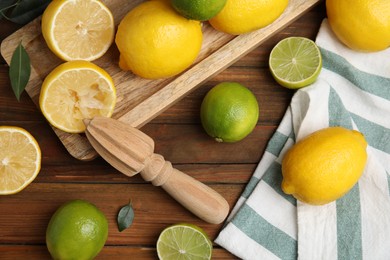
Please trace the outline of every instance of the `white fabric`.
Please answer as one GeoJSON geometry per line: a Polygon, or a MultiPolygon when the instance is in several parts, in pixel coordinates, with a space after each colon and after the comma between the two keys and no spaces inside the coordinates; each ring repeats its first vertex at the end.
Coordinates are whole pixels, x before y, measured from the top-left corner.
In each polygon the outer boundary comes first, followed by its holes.
{"type": "Polygon", "coordinates": [[[293,97],[290,105],[279,127],[269,142],[266,150],[250,181],[215,242],[242,259],[368,259],[390,259],[390,95],[390,48],[377,53],[364,53],[352,51],[339,42],[331,30],[325,19],[317,36],[316,43],[320,48],[323,59],[323,68],[317,81],[310,86],[298,90],[293,97]],[[352,190],[337,201],[321,206],[312,206],[295,200],[281,191],[281,161],[285,152],[298,140],[314,131],[330,126],[341,126],[359,131],[364,134],[369,145],[367,149],[368,159],[364,173],[352,190]]]}

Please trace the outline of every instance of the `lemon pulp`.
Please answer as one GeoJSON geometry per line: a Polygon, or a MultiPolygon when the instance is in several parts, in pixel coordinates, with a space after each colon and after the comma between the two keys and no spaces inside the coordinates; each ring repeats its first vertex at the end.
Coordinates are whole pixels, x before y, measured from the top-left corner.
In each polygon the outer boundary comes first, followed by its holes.
{"type": "Polygon", "coordinates": [[[96,116],[101,116],[110,117],[114,110],[116,102],[116,90],[112,79],[108,73],[93,63],[86,61],[71,61],[60,65],[51,72],[45,79],[42,85],[39,101],[40,107],[43,114],[50,123],[57,128],[70,133],[80,133],[85,131],[85,126],[82,119],[90,119],[96,116]]]}
{"type": "Polygon", "coordinates": [[[75,0],[71,1],[65,0],[53,0],[44,11],[42,18],[42,23],[41,27],[43,36],[50,50],[60,58],[66,61],[75,60],[85,60],[92,61],[104,55],[113,42],[115,30],[114,20],[111,11],[101,2],[97,0],[75,0]]]}
{"type": "Polygon", "coordinates": [[[25,188],[35,179],[39,172],[41,167],[41,150],[36,140],[29,132],[22,128],[13,126],[0,126],[0,195],[4,195],[13,194],[19,192],[25,188]]]}

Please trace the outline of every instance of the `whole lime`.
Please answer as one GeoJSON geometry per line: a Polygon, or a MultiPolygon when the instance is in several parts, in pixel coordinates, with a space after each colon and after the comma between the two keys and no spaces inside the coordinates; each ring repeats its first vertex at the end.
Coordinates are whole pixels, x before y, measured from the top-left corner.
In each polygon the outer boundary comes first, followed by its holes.
{"type": "Polygon", "coordinates": [[[189,19],[195,20],[204,21],[208,20],[217,15],[223,8],[228,0],[172,0],[171,2],[176,11],[185,17],[189,19]]]}
{"type": "Polygon", "coordinates": [[[46,243],[51,256],[55,259],[76,259],[80,260],[87,259],[93,259],[102,249],[106,241],[108,234],[108,223],[104,214],[94,205],[89,202],[82,200],[73,200],[62,205],[52,216],[46,231],[46,243]]]}
{"type": "Polygon", "coordinates": [[[255,96],[247,87],[235,82],[222,82],[211,89],[205,96],[201,105],[201,122],[206,132],[218,142],[236,142],[241,140],[253,131],[257,123],[259,115],[259,106],[255,96]]]}

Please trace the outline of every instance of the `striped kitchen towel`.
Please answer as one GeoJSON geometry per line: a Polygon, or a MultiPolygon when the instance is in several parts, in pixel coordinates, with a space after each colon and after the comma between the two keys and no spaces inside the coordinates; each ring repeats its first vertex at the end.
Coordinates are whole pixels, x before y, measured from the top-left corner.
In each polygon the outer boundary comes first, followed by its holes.
{"type": "Polygon", "coordinates": [[[325,19],[322,24],[316,40],[323,56],[323,68],[317,81],[310,86],[299,90],[294,94],[290,105],[279,127],[270,140],[263,156],[251,179],[228,219],[227,223],[214,241],[242,259],[371,259],[390,259],[390,80],[390,49],[374,53],[358,53],[347,48],[337,40],[325,19]],[[298,140],[315,131],[329,126],[341,126],[362,132],[368,142],[368,160],[364,173],[352,190],[337,201],[321,206],[311,206],[298,201],[281,191],[281,161],[285,152],[298,140]]]}

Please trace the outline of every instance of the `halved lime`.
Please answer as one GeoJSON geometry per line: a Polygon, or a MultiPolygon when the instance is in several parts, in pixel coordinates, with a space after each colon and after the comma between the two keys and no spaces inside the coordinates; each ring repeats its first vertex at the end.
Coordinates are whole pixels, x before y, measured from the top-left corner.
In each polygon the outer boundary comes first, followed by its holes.
{"type": "Polygon", "coordinates": [[[211,259],[212,253],[212,243],[205,232],[199,227],[191,224],[190,224],[178,224],[167,227],[163,230],[160,235],[157,242],[157,251],[159,259],[163,260],[178,259],[178,260],[183,259],[199,260],[204,259],[211,259]]]}
{"type": "Polygon", "coordinates": [[[309,39],[302,37],[290,37],[282,40],[273,48],[270,54],[269,63],[270,70],[273,76],[278,83],[286,88],[295,89],[307,86],[315,82],[322,68],[322,59],[320,51],[315,42],[309,39]]]}

